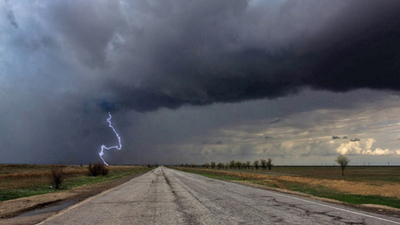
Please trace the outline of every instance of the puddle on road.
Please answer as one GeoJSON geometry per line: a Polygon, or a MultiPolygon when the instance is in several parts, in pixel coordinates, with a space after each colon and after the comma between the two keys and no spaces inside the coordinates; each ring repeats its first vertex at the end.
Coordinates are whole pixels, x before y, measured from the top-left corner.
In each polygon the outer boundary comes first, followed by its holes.
{"type": "Polygon", "coordinates": [[[71,201],[67,201],[60,204],[55,205],[48,207],[40,209],[29,211],[19,215],[20,216],[15,217],[15,218],[31,216],[35,215],[44,214],[42,213],[56,212],[60,211],[78,202],[77,200],[73,200],[71,201]]]}

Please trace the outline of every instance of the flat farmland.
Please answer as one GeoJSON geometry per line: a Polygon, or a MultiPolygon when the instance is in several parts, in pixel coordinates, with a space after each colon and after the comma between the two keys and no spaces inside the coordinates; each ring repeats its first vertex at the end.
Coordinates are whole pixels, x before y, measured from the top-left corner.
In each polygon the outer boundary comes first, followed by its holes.
{"type": "Polygon", "coordinates": [[[129,175],[146,172],[150,169],[140,166],[109,166],[109,174],[106,176],[88,176],[88,166],[86,165],[81,166],[77,165],[67,166],[61,166],[63,170],[64,179],[59,190],[55,190],[51,183],[51,174],[50,165],[33,165],[23,164],[19,165],[15,164],[2,164],[0,167],[0,201],[2,201],[42,194],[55,192],[72,189],[76,187],[88,185],[113,180],[129,175]]]}
{"type": "Polygon", "coordinates": [[[369,166],[363,167],[346,167],[344,175],[346,176],[341,176],[341,171],[339,167],[327,166],[275,166],[272,170],[238,169],[223,169],[219,170],[215,169],[180,167],[174,167],[175,169],[195,173],[209,177],[252,185],[257,185],[263,187],[299,192],[308,195],[330,199],[361,206],[371,206],[382,205],[396,208],[400,208],[400,167],[388,167],[384,166],[380,167],[369,166]]]}

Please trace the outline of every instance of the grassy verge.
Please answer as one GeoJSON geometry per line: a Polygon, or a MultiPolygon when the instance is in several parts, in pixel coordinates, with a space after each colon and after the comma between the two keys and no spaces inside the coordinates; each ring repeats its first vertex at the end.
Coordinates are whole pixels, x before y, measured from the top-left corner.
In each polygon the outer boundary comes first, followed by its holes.
{"type": "MultiPolygon", "coordinates": [[[[295,182],[279,179],[280,175],[286,176],[291,175],[295,172],[298,173],[293,176],[311,177],[318,180],[312,172],[312,168],[306,168],[302,171],[294,170],[291,168],[283,168],[291,174],[285,174],[282,169],[278,174],[272,175],[262,174],[262,171],[250,171],[252,170],[244,171],[222,171],[207,169],[185,168],[173,168],[183,171],[202,175],[211,178],[229,181],[244,181],[267,187],[280,188],[303,193],[318,197],[332,199],[351,204],[359,205],[362,204],[371,204],[388,206],[400,209],[400,200],[394,197],[386,197],[378,195],[349,194],[330,188],[319,185],[311,185],[304,183],[295,182]],[[255,174],[259,176],[251,176],[247,174],[255,174]],[[311,176],[307,176],[307,174],[312,174],[311,176]]],[[[368,173],[372,174],[373,178],[374,171],[368,168],[368,173]]],[[[377,173],[382,173],[382,168],[377,168],[377,173]]],[[[364,180],[370,182],[370,177],[364,180]]],[[[378,182],[382,183],[382,179],[378,182]]],[[[357,180],[361,181],[359,177],[357,180]]]]}
{"type": "Polygon", "coordinates": [[[333,189],[328,188],[321,186],[316,186],[306,185],[298,183],[293,182],[279,181],[282,183],[290,190],[299,192],[319,197],[337,200],[343,202],[356,205],[367,204],[383,205],[392,207],[400,209],[400,200],[396,198],[373,195],[359,195],[349,194],[343,193],[333,189]]]}
{"type": "Polygon", "coordinates": [[[50,180],[50,176],[48,173],[49,169],[42,166],[33,167],[35,166],[29,168],[29,170],[21,171],[14,170],[13,173],[4,174],[0,174],[0,201],[2,201],[31,196],[49,193],[66,190],[81,186],[90,185],[102,182],[110,181],[131,175],[144,173],[150,170],[149,168],[136,166],[122,166],[110,167],[110,173],[106,176],[87,176],[87,168],[75,166],[76,167],[68,167],[65,171],[65,178],[59,190],[55,190],[51,185],[50,180]]]}

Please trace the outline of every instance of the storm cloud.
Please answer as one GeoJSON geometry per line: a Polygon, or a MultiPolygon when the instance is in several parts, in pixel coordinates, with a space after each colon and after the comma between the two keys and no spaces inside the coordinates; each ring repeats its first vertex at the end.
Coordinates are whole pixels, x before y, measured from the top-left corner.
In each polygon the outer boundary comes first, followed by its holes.
{"type": "Polygon", "coordinates": [[[154,110],[160,107],[175,108],[185,104],[198,105],[210,104],[216,102],[238,102],[247,100],[267,98],[271,99],[297,93],[305,87],[335,91],[348,91],[359,88],[384,89],[397,90],[400,86],[398,53],[400,46],[397,38],[400,34],[400,15],[397,10],[400,6],[398,1],[373,2],[357,1],[348,2],[338,1],[288,1],[280,5],[269,6],[268,3],[239,1],[204,1],[193,3],[178,1],[168,1],[151,5],[146,2],[132,5],[146,20],[142,23],[133,16],[134,25],[128,33],[124,30],[118,32],[121,41],[112,49],[124,58],[111,59],[113,75],[122,79],[113,79],[105,84],[114,95],[113,101],[121,108],[130,108],[140,111],[154,110]]]}
{"type": "MultiPolygon", "coordinates": [[[[259,1],[228,0],[189,2],[181,0],[162,1],[139,1],[125,2],[89,1],[49,2],[47,7],[34,7],[38,14],[37,20],[44,20],[42,30],[51,29],[51,33],[39,33],[42,39],[53,40],[56,47],[78,60],[83,69],[95,74],[94,82],[99,90],[106,90],[109,94],[106,98],[100,94],[97,101],[115,105],[115,110],[121,109],[143,111],[151,111],[162,107],[174,109],[186,104],[203,105],[218,102],[238,102],[255,99],[267,98],[271,99],[297,93],[305,87],[342,92],[362,88],[398,90],[400,86],[398,53],[400,49],[398,38],[400,34],[400,2],[388,0],[378,2],[374,1],[284,1],[275,3],[259,1]]],[[[13,14],[7,13],[8,17],[15,21],[13,14]]]]}
{"type": "MultiPolygon", "coordinates": [[[[0,2],[0,66],[1,124],[0,139],[2,144],[16,150],[12,154],[14,158],[34,146],[37,152],[56,152],[53,147],[60,144],[58,154],[82,156],[85,160],[96,151],[97,146],[114,141],[103,117],[104,111],[119,112],[120,120],[115,116],[115,126],[123,132],[141,140],[131,140],[133,148],[146,148],[146,144],[151,143],[161,146],[166,143],[170,144],[183,142],[213,127],[222,127],[239,119],[246,120],[247,112],[232,106],[233,115],[208,114],[197,123],[186,121],[191,125],[183,125],[177,122],[183,120],[170,115],[162,110],[176,110],[188,107],[202,107],[213,109],[216,104],[246,103],[258,100],[275,100],[324,91],[340,93],[363,89],[391,91],[397,96],[400,86],[400,41],[400,0],[371,1],[339,1],[315,0],[301,1],[285,0],[279,1],[212,0],[190,1],[181,0],[127,1],[79,0],[29,2],[14,0],[0,2]],[[137,125],[139,118],[158,118],[153,113],[168,114],[180,127],[169,121],[159,119],[170,126],[158,140],[150,138],[130,127],[137,126],[147,130],[142,132],[153,137],[158,137],[158,125],[137,125]],[[25,141],[14,145],[21,135],[25,141]],[[41,141],[54,135],[54,140],[41,141]],[[184,134],[177,129],[187,130],[184,134]]],[[[264,126],[275,127],[284,126],[288,115],[316,109],[304,103],[298,103],[287,100],[290,106],[279,106],[284,112],[274,109],[254,112],[256,118],[266,117],[264,126]]],[[[358,97],[352,97],[351,101],[334,98],[335,104],[325,98],[316,101],[321,108],[334,106],[340,108],[358,104],[358,97]]],[[[213,143],[215,148],[223,149],[228,142],[224,140],[211,140],[205,137],[195,143],[213,143]]],[[[268,141],[282,141],[273,133],[261,137],[269,137],[268,141]]],[[[274,144],[290,149],[289,142],[274,144]]],[[[337,135],[354,135],[346,132],[337,135]]]]}

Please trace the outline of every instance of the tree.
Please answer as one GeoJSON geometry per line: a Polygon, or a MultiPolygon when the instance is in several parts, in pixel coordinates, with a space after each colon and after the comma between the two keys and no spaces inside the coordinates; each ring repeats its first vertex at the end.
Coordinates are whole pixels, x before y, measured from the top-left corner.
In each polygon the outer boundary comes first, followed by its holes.
{"type": "Polygon", "coordinates": [[[225,165],[225,169],[229,169],[229,163],[226,163],[225,165]]]}
{"type": "Polygon", "coordinates": [[[231,162],[230,160],[229,166],[230,164],[230,169],[234,169],[235,167],[235,162],[233,159],[231,162]]]}
{"type": "Polygon", "coordinates": [[[248,161],[246,163],[246,168],[249,169],[251,165],[251,163],[252,162],[248,161]]]}
{"type": "Polygon", "coordinates": [[[204,166],[205,167],[208,169],[210,165],[208,164],[210,163],[205,163],[204,166]]]}
{"type": "Polygon", "coordinates": [[[237,168],[237,169],[241,169],[242,163],[239,161],[238,160],[235,164],[237,168]]]}
{"type": "Polygon", "coordinates": [[[212,163],[211,161],[211,168],[214,169],[216,165],[217,164],[213,161],[212,163]]]}
{"type": "Polygon", "coordinates": [[[344,176],[344,170],[347,166],[350,161],[346,156],[340,155],[336,158],[335,162],[336,162],[340,165],[342,172],[342,176],[344,176]]]}
{"type": "Polygon", "coordinates": [[[259,160],[255,160],[253,163],[253,167],[254,166],[257,171],[259,167],[259,160]]]}
{"type": "Polygon", "coordinates": [[[270,158],[269,157],[266,163],[267,168],[268,166],[268,170],[271,170],[273,165],[272,163],[272,159],[270,158]]]}
{"type": "Polygon", "coordinates": [[[217,166],[218,170],[222,169],[224,165],[223,163],[218,163],[217,166]]]}
{"type": "Polygon", "coordinates": [[[263,169],[264,171],[266,169],[267,165],[267,161],[264,159],[260,159],[261,165],[261,166],[263,169]]]}

